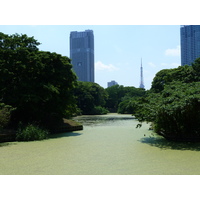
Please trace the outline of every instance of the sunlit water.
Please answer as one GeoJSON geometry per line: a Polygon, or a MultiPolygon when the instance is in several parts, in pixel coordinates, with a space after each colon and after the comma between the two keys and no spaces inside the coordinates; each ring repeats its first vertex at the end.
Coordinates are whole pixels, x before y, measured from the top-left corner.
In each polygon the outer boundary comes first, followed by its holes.
{"type": "Polygon", "coordinates": [[[137,121],[130,115],[120,115],[111,114],[102,116],[82,116],[75,119],[84,124],[84,130],[71,133],[60,134],[43,141],[23,142],[0,143],[0,174],[59,174],[63,175],[78,174],[84,174],[88,175],[93,174],[125,175],[174,174],[200,174],[200,144],[190,144],[169,142],[161,137],[154,135],[149,129],[149,124],[143,124],[142,128],[136,130],[137,121]]]}

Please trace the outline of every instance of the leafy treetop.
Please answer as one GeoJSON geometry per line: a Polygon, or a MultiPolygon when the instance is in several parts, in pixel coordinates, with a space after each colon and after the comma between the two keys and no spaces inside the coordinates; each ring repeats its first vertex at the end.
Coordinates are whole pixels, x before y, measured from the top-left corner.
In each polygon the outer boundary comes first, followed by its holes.
{"type": "Polygon", "coordinates": [[[62,56],[59,54],[41,51],[39,51],[37,47],[40,43],[36,41],[33,37],[30,38],[25,35],[20,35],[16,34],[10,36],[0,33],[0,98],[2,102],[15,108],[11,117],[11,121],[16,124],[20,121],[27,122],[35,121],[42,124],[52,124],[63,117],[70,117],[75,111],[75,105],[72,90],[76,81],[76,77],[72,70],[72,66],[69,58],[62,56]]]}

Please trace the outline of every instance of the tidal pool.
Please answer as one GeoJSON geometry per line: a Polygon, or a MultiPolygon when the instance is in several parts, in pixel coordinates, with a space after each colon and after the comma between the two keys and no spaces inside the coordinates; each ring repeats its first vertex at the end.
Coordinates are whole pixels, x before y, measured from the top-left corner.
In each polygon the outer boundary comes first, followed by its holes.
{"type": "Polygon", "coordinates": [[[193,174],[195,175],[200,174],[200,143],[182,143],[170,142],[161,137],[157,136],[148,130],[150,125],[145,124],[140,128],[135,128],[138,122],[130,115],[124,115],[111,114],[100,116],[83,116],[77,117],[74,119],[84,124],[84,131],[77,131],[70,133],[66,133],[55,135],[46,140],[29,142],[20,142],[0,143],[0,174],[17,174],[21,175],[25,174],[42,175],[111,175],[165,175],[193,174]]]}

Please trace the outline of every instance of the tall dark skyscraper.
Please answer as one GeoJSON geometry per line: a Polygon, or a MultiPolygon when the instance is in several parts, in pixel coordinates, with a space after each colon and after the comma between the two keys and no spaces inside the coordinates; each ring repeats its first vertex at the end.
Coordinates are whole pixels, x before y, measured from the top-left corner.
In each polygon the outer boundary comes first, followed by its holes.
{"type": "Polygon", "coordinates": [[[80,32],[74,31],[70,33],[70,57],[72,61],[73,68],[77,76],[79,81],[94,82],[94,38],[93,31],[91,30],[85,30],[84,32],[80,32]]]}
{"type": "Polygon", "coordinates": [[[181,64],[182,66],[187,65],[192,65],[190,64],[196,60],[199,56],[200,58],[200,25],[183,25],[180,27],[181,49],[181,64]]]}

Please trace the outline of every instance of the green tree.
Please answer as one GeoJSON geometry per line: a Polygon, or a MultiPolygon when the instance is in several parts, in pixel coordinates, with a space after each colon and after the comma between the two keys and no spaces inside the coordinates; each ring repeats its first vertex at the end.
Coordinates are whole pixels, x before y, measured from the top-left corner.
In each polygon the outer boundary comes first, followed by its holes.
{"type": "Polygon", "coordinates": [[[10,122],[11,113],[15,109],[10,106],[3,104],[5,103],[0,103],[0,131],[5,128],[7,127],[10,122]]]}
{"type": "Polygon", "coordinates": [[[74,91],[74,95],[76,96],[78,108],[81,109],[83,115],[84,114],[106,114],[108,111],[104,108],[107,98],[107,94],[105,90],[100,86],[97,83],[87,82],[78,81],[77,85],[74,91]]]}
{"type": "Polygon", "coordinates": [[[165,69],[158,72],[154,78],[152,84],[151,91],[156,92],[161,92],[164,88],[164,86],[174,81],[179,81],[185,83],[199,82],[200,80],[200,58],[199,58],[195,60],[195,62],[190,66],[187,65],[183,66],[179,66],[178,68],[170,69],[165,69]]]}
{"type": "Polygon", "coordinates": [[[23,121],[24,123],[37,122],[47,126],[59,121],[64,117],[69,117],[75,111],[76,107],[72,93],[72,90],[76,81],[76,77],[72,70],[72,66],[70,63],[70,59],[55,53],[40,51],[37,47],[40,43],[36,41],[33,37],[29,38],[28,36],[15,34],[10,36],[0,33],[0,98],[2,102],[17,109],[12,112],[11,120],[13,125],[17,125],[19,121],[23,121]]]}
{"type": "Polygon", "coordinates": [[[153,122],[153,127],[156,133],[162,135],[166,138],[176,140],[195,141],[200,140],[200,127],[199,123],[200,117],[200,74],[200,57],[190,66],[187,65],[172,69],[165,69],[158,72],[153,80],[151,89],[146,94],[146,96],[139,99],[137,104],[135,104],[134,114],[137,119],[141,122],[153,122]]]}
{"type": "Polygon", "coordinates": [[[126,87],[118,85],[117,85],[110,87],[106,88],[106,90],[108,94],[108,99],[106,103],[106,107],[112,112],[127,113],[129,113],[131,109],[131,107],[129,110],[130,105],[129,103],[133,97],[137,97],[142,96],[145,94],[145,90],[140,88],[130,87],[126,87]],[[120,102],[121,103],[122,103],[120,107],[119,109],[120,102]],[[124,110],[125,106],[127,109],[124,110]],[[129,104],[129,106],[127,105],[124,104],[129,104]],[[123,105],[123,110],[122,108],[123,105]]]}
{"type": "Polygon", "coordinates": [[[132,97],[134,98],[128,98],[124,100],[120,103],[119,102],[117,113],[124,114],[133,114],[135,110],[136,105],[138,102],[137,97],[132,97]]]}
{"type": "Polygon", "coordinates": [[[141,100],[141,101],[137,108],[135,115],[137,119],[141,122],[147,121],[148,122],[153,122],[155,132],[165,137],[170,139],[181,140],[200,140],[200,126],[199,122],[200,118],[200,82],[187,83],[177,82],[172,82],[164,87],[161,93],[150,93],[147,98],[141,100]]]}
{"type": "Polygon", "coordinates": [[[106,88],[106,90],[108,94],[108,98],[106,103],[106,107],[110,110],[109,111],[113,112],[117,112],[118,106],[118,105],[121,101],[121,99],[124,95],[123,86],[117,85],[116,85],[106,88]]]}

